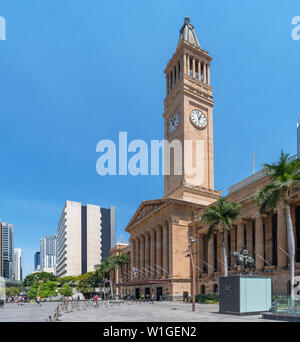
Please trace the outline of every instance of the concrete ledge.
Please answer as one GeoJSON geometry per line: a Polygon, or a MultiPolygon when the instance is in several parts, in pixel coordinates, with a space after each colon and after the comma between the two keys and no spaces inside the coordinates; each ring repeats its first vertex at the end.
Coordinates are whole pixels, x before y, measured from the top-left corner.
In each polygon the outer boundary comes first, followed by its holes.
{"type": "Polygon", "coordinates": [[[300,322],[300,317],[299,313],[298,315],[287,314],[281,313],[263,313],[262,316],[263,319],[274,320],[292,322],[300,322]]]}

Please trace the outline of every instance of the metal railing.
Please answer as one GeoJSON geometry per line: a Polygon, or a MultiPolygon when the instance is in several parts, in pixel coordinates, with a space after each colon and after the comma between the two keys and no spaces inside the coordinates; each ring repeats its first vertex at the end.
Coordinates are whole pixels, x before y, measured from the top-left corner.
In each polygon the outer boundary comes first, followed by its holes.
{"type": "Polygon", "coordinates": [[[272,306],[272,312],[277,313],[296,314],[300,314],[300,299],[295,299],[293,308],[291,301],[291,297],[288,295],[279,295],[273,297],[272,306]]]}
{"type": "Polygon", "coordinates": [[[123,304],[131,305],[144,303],[149,304],[154,304],[154,302],[152,301],[132,299],[112,299],[108,300],[97,300],[99,301],[91,300],[85,300],[65,302],[58,304],[54,311],[53,315],[49,315],[45,320],[45,322],[54,322],[58,321],[60,317],[64,314],[76,311],[80,311],[84,310],[105,308],[123,304]]]}

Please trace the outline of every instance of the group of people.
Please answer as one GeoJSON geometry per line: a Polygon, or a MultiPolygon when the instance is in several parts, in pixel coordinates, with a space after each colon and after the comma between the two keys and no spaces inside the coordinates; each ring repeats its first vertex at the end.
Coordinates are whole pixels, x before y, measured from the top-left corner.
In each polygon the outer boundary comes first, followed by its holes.
{"type": "Polygon", "coordinates": [[[27,297],[24,295],[18,295],[14,296],[6,296],[6,297],[4,302],[8,304],[9,303],[15,303],[21,306],[23,306],[27,301],[27,297]]]}
{"type": "Polygon", "coordinates": [[[27,296],[25,295],[17,295],[15,296],[6,296],[5,299],[0,299],[0,308],[4,308],[4,304],[9,304],[14,303],[18,305],[19,306],[24,306],[27,301],[27,296]]]}

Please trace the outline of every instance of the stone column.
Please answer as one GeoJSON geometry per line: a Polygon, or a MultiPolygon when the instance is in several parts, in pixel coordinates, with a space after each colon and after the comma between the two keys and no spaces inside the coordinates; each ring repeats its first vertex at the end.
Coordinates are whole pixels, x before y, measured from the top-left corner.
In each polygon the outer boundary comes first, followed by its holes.
{"type": "Polygon", "coordinates": [[[222,252],[221,247],[222,249],[221,239],[221,235],[219,230],[216,234],[217,234],[217,260],[217,272],[220,272],[222,275],[223,267],[222,252]]]}
{"type": "Polygon", "coordinates": [[[170,93],[169,92],[169,74],[167,74],[166,77],[166,94],[170,93]]]}
{"type": "MultiPolygon", "coordinates": [[[[203,272],[204,262],[203,264],[204,256],[204,250],[205,236],[206,235],[198,233],[199,245],[199,253],[198,260],[199,266],[198,264],[199,269],[203,272]]],[[[200,273],[201,275],[201,272],[200,273]]]]}
{"type": "Polygon", "coordinates": [[[145,238],[145,267],[146,271],[145,276],[147,278],[149,278],[150,274],[150,270],[149,266],[150,262],[150,238],[149,233],[146,233],[145,238]]]}
{"type": "Polygon", "coordinates": [[[214,263],[214,254],[213,241],[213,237],[209,240],[208,241],[208,258],[207,262],[209,266],[207,266],[208,272],[208,274],[213,274],[214,270],[213,271],[214,263]]]}
{"type": "Polygon", "coordinates": [[[153,279],[155,278],[155,271],[154,273],[155,267],[156,253],[155,234],[155,230],[151,230],[150,235],[150,266],[151,266],[150,270],[151,274],[150,278],[153,279]]]}
{"type": "Polygon", "coordinates": [[[183,55],[183,71],[182,69],[183,74],[184,74],[188,73],[186,72],[187,66],[187,60],[185,52],[183,55]]]}
{"type": "Polygon", "coordinates": [[[199,59],[198,61],[198,78],[200,82],[201,80],[201,63],[199,59]]]}
{"type": "Polygon", "coordinates": [[[140,279],[140,274],[141,276],[140,269],[140,239],[138,238],[136,238],[136,269],[137,267],[136,274],[136,279],[140,279]]]}
{"type": "Polygon", "coordinates": [[[207,84],[210,85],[210,64],[207,64],[207,84]]]}
{"type": "Polygon", "coordinates": [[[160,268],[162,266],[161,259],[162,255],[161,250],[162,249],[161,240],[162,236],[161,232],[161,228],[159,225],[156,230],[156,265],[156,273],[158,280],[161,276],[162,272],[160,268]],[[159,267],[157,267],[158,265],[159,267]]]}
{"type": "Polygon", "coordinates": [[[273,264],[272,251],[272,215],[268,215],[265,219],[265,258],[268,262],[268,263],[272,265],[273,264]]]}
{"type": "Polygon", "coordinates": [[[130,239],[131,248],[131,252],[130,267],[130,277],[129,281],[132,280],[133,280],[133,269],[135,266],[135,246],[136,244],[135,239],[130,239]]]}
{"type": "Polygon", "coordinates": [[[187,53],[187,73],[190,77],[190,57],[187,53]]]}
{"type": "Polygon", "coordinates": [[[253,249],[252,242],[252,221],[247,221],[246,226],[246,233],[247,249],[249,254],[247,255],[252,256],[253,249]]]}
{"type": "MultiPolygon", "coordinates": [[[[168,239],[168,225],[166,222],[163,227],[163,269],[168,272],[168,266],[169,262],[168,260],[169,256],[168,239]]],[[[168,276],[169,275],[165,272],[163,272],[163,278],[167,278],[168,276]]]]}
{"type": "Polygon", "coordinates": [[[143,279],[145,275],[145,270],[144,272],[145,264],[145,243],[144,236],[141,236],[140,241],[140,264],[141,278],[143,279]]]}
{"type": "Polygon", "coordinates": [[[173,258],[174,257],[173,252],[173,227],[172,220],[171,222],[169,217],[168,226],[168,249],[169,253],[168,258],[168,277],[171,278],[172,278],[174,273],[173,258]]]}
{"type": "Polygon", "coordinates": [[[287,238],[287,234],[286,217],[285,208],[279,208],[277,212],[277,254],[278,268],[285,268],[288,264],[289,261],[287,256],[285,253],[288,253],[287,238]],[[284,253],[280,248],[280,247],[286,252],[284,253]]]}
{"type": "Polygon", "coordinates": [[[240,252],[242,247],[244,246],[244,224],[242,221],[238,223],[237,228],[237,251],[240,252]]]}
{"type": "Polygon", "coordinates": [[[192,76],[195,77],[195,57],[193,57],[192,60],[192,76]]]}
{"type": "MultiPolygon", "coordinates": [[[[197,283],[200,275],[200,270],[199,272],[200,266],[199,268],[200,260],[200,235],[198,231],[197,233],[197,226],[196,228],[195,235],[196,243],[194,243],[195,247],[195,265],[197,266],[195,270],[196,276],[196,281],[197,283]]],[[[193,252],[194,254],[194,251],[193,252]]]]}
{"type": "Polygon", "coordinates": [[[207,69],[207,65],[208,64],[204,63],[204,69],[203,67],[204,71],[204,83],[207,83],[207,71],[206,73],[207,69]]]}
{"type": "MultiPolygon", "coordinates": [[[[231,255],[229,255],[228,246],[228,233],[226,230],[224,233],[224,241],[226,250],[227,258],[227,264],[228,268],[227,266],[228,273],[230,270],[229,265],[229,261],[231,257],[231,255]]],[[[224,262],[224,261],[222,257],[222,250],[221,252],[221,258],[220,260],[222,261],[221,265],[221,269],[220,271],[223,276],[224,262]]],[[[221,240],[221,236],[220,235],[220,240],[221,240]]],[[[221,241],[220,242],[220,247],[221,245],[221,241]]]]}
{"type": "Polygon", "coordinates": [[[264,245],[263,226],[263,220],[262,216],[258,216],[255,220],[255,250],[256,254],[255,253],[256,270],[258,271],[262,271],[264,267],[264,261],[260,258],[262,257],[263,259],[264,255],[264,245]],[[258,253],[259,256],[257,256],[258,253]]]}

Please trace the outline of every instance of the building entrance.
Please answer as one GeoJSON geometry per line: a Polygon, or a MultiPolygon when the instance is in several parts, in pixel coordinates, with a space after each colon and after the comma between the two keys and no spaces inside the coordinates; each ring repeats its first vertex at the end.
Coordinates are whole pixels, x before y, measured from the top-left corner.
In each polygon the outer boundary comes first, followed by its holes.
{"type": "Polygon", "coordinates": [[[140,290],[141,289],[137,288],[136,287],[135,294],[136,299],[140,299],[140,290]]]}
{"type": "Polygon", "coordinates": [[[156,296],[156,297],[158,301],[162,300],[162,298],[161,298],[163,294],[163,290],[162,287],[157,287],[156,296]]]}

